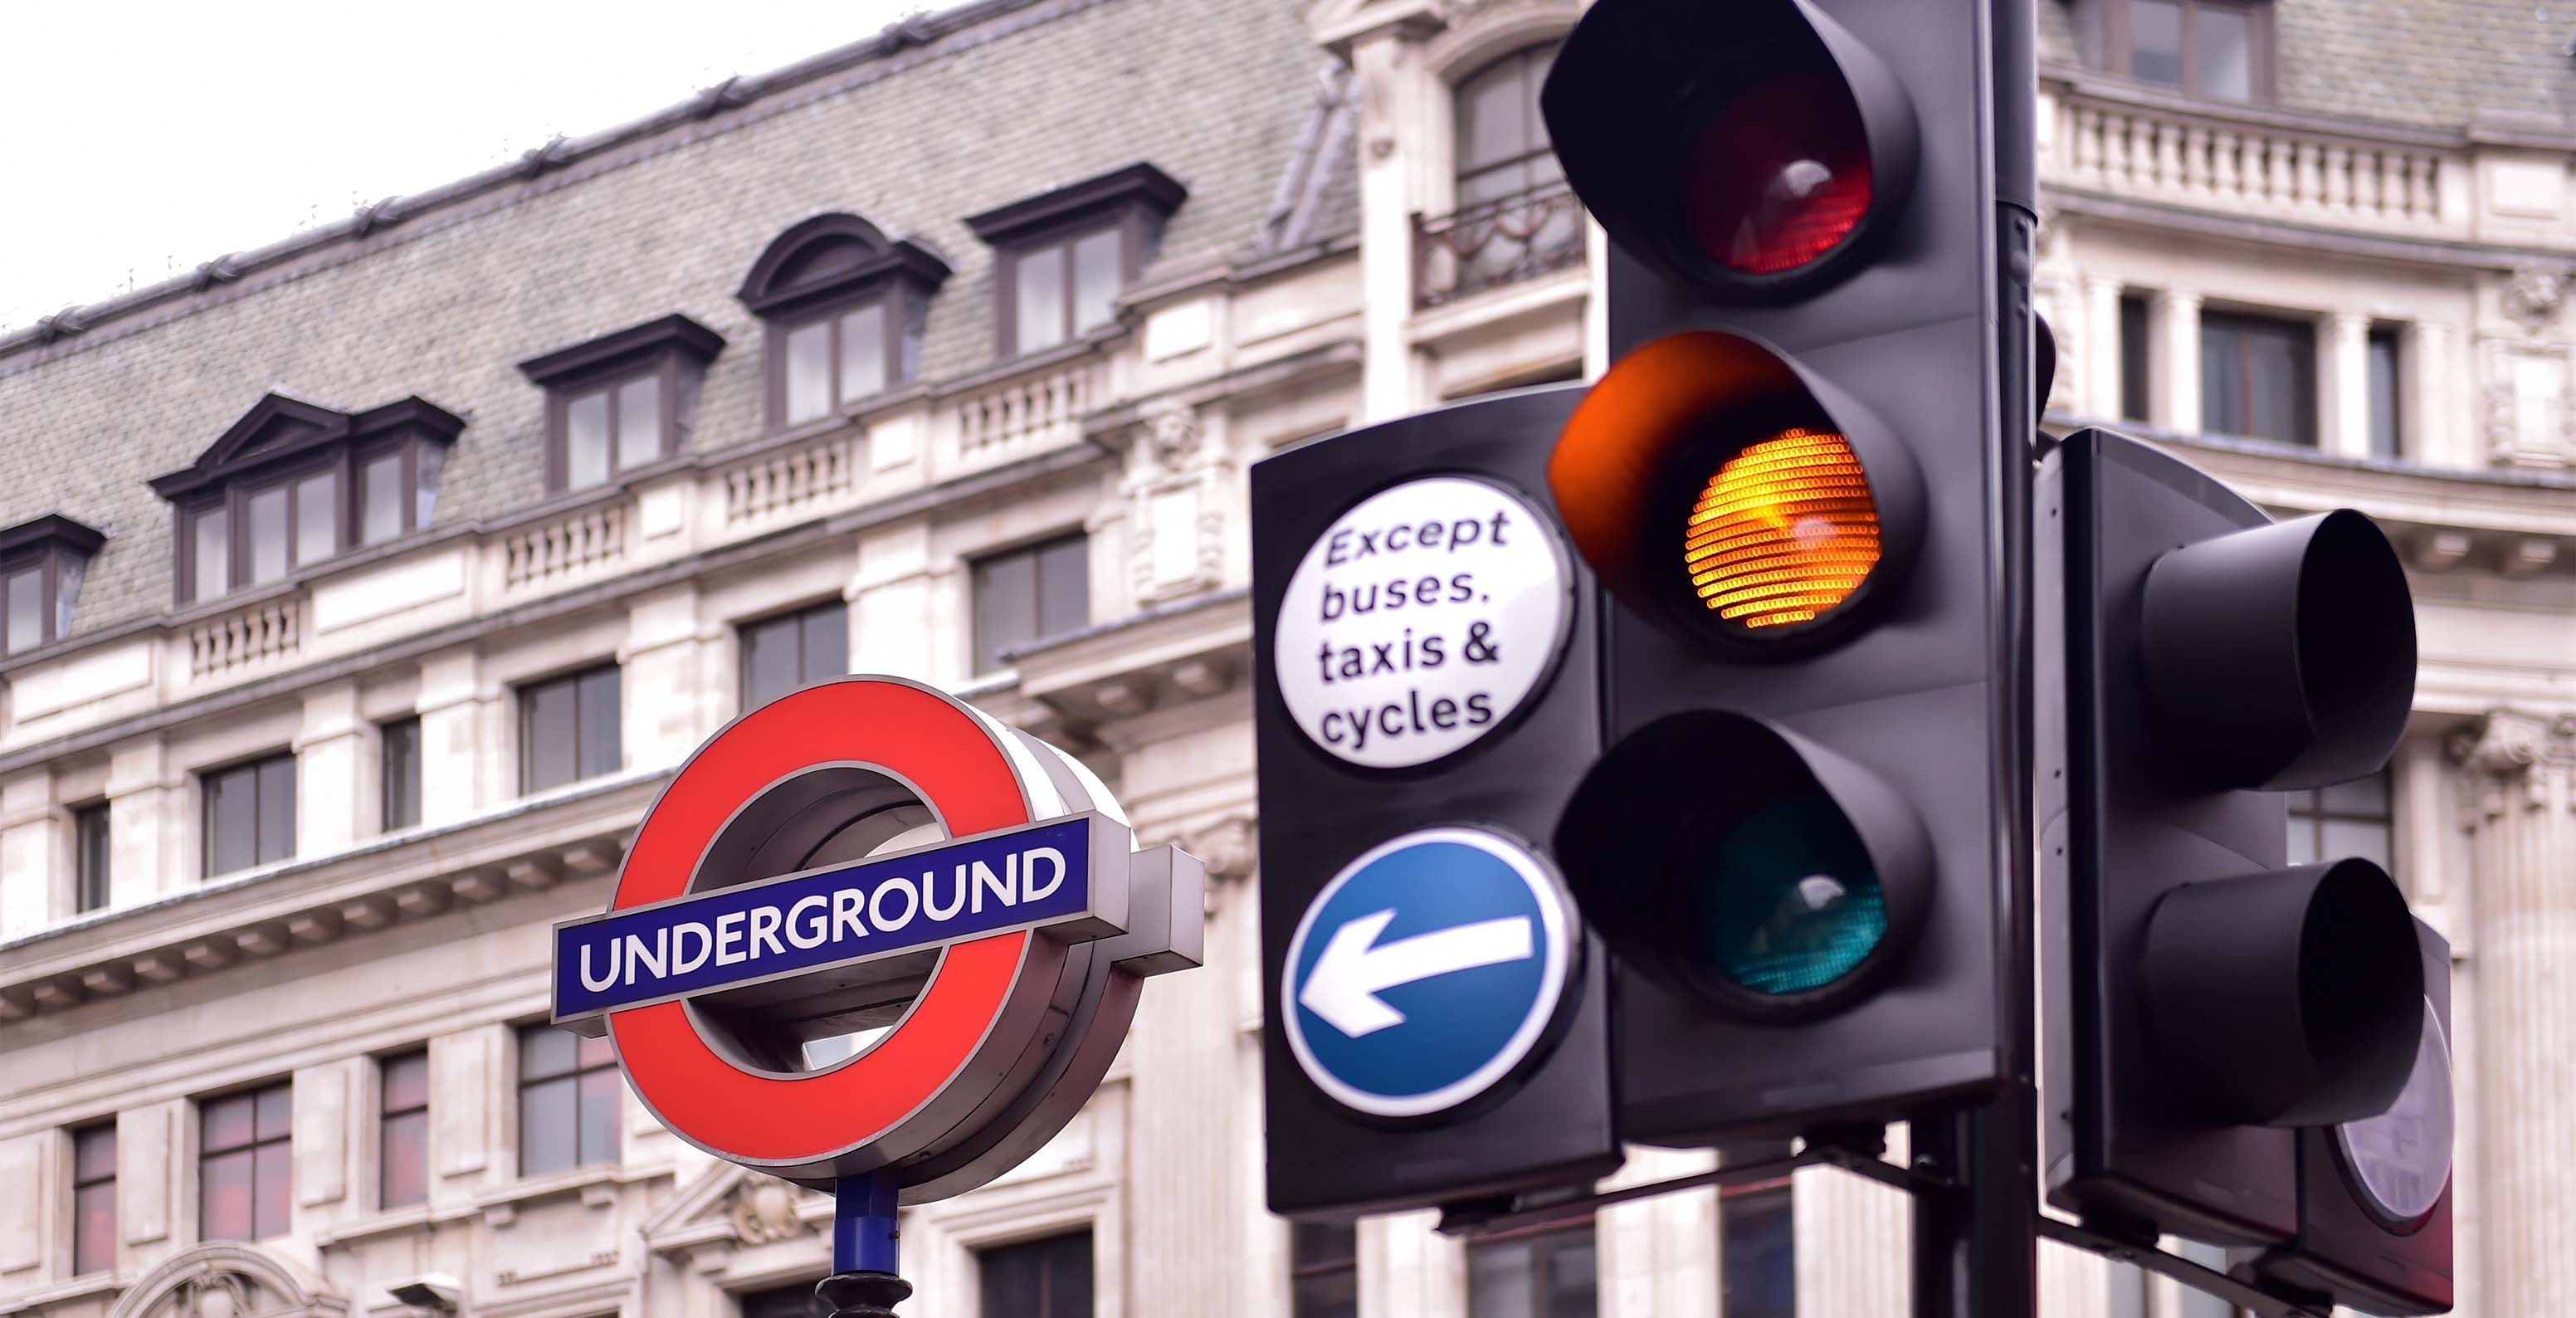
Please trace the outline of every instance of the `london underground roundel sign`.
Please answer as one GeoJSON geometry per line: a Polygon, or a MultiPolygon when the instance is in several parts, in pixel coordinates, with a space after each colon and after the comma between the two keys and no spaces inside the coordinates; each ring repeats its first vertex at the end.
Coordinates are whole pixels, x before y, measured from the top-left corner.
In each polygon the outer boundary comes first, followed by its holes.
{"type": "Polygon", "coordinates": [[[809,1182],[893,1167],[910,1202],[960,1193],[1015,1165],[1064,1125],[1096,1086],[1131,1021],[1143,976],[1199,963],[1202,876],[1194,860],[1168,847],[1137,851],[1118,805],[1080,762],[933,689],[898,678],[858,676],[807,687],[748,713],[699,747],[642,820],[605,912],[555,927],[555,1021],[608,1035],[635,1092],[664,1125],[712,1155],[809,1182]],[[809,1040],[877,1036],[846,1058],[808,1067],[809,1040]]]}

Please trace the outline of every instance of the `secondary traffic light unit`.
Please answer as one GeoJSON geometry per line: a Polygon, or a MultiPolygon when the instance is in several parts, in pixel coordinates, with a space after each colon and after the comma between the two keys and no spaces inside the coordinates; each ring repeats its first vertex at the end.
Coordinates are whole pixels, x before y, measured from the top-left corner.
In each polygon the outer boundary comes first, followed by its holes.
{"type": "Polygon", "coordinates": [[[1573,413],[1549,461],[1548,480],[1569,535],[1611,599],[1600,620],[1604,756],[1582,777],[1554,837],[1579,905],[1615,955],[1621,1127],[1631,1140],[1687,1146],[1901,1118],[1920,1104],[1989,1093],[2005,1079],[2000,911],[2022,862],[2002,813],[2019,774],[2005,620],[2022,445],[2005,442],[2006,390],[2029,376],[2006,359],[2001,321],[2027,312],[2004,289],[1985,6],[1898,0],[1600,0],[1558,53],[1540,103],[1568,183],[1608,233],[1611,367],[1573,413]]]}
{"type": "Polygon", "coordinates": [[[2447,1011],[2447,956],[2430,958],[2400,891],[2379,865],[2360,857],[2289,866],[2286,791],[2348,781],[2385,764],[2409,717],[2416,658],[2411,599],[2397,555],[2369,519],[2345,510],[2280,523],[2189,464],[2116,434],[2090,429],[2067,437],[2042,468],[2037,599],[2046,1155],[2051,1200],[2099,1228],[2145,1240],[2167,1233],[2264,1251],[2263,1275],[2389,1313],[2448,1308],[2447,1118],[2437,1152],[2422,1139],[2420,1112],[2449,1095],[2447,1054],[2425,1044],[2447,1011]],[[2440,1171],[2390,1169],[2410,1157],[2438,1157],[2440,1171]]]}

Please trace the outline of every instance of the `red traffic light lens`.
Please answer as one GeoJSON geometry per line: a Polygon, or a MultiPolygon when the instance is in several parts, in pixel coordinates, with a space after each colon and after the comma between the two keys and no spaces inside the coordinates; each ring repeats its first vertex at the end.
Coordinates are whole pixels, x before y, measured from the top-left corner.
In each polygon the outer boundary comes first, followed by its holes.
{"type": "Polygon", "coordinates": [[[1751,275],[1782,274],[1814,264],[1843,243],[1861,223],[1874,197],[1868,134],[1850,89],[1830,71],[1797,69],[1737,95],[1711,117],[1690,160],[1686,202],[1691,233],[1703,255],[1724,268],[1751,275]]]}

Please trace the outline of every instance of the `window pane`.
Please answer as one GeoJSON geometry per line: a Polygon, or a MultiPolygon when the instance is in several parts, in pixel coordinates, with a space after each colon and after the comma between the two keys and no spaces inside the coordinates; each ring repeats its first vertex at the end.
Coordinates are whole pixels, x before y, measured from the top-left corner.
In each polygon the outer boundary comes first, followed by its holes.
{"type": "Polygon", "coordinates": [[[112,1179],[115,1174],[116,1130],[113,1123],[103,1123],[77,1132],[75,1136],[74,1178],[76,1183],[86,1184],[112,1179]]]}
{"type": "Polygon", "coordinates": [[[977,563],[973,572],[976,672],[988,672],[1005,666],[1004,654],[1029,643],[1036,635],[1037,566],[1033,555],[1023,552],[1003,555],[977,563]]]}
{"type": "Polygon", "coordinates": [[[381,1087],[381,1104],[387,1112],[398,1112],[425,1107],[428,1101],[428,1068],[426,1052],[413,1053],[388,1059],[382,1064],[381,1087]]]}
{"type": "Polygon", "coordinates": [[[743,633],[744,705],[746,710],[773,699],[798,686],[799,647],[799,622],[793,616],[748,626],[743,633]]]}
{"type": "Polygon", "coordinates": [[[108,904],[111,888],[111,835],[109,829],[109,805],[101,803],[81,809],[75,816],[77,887],[78,908],[84,912],[103,908],[108,904]]]}
{"type": "Polygon", "coordinates": [[[201,1148],[210,1153],[243,1147],[253,1141],[255,1130],[255,1102],[253,1094],[243,1093],[206,1101],[201,1107],[201,1148]]]}
{"type": "Polygon", "coordinates": [[[2322,822],[2319,848],[2322,859],[2337,860],[2349,857],[2368,859],[2385,869],[2391,868],[2391,828],[2387,822],[2328,818],[2322,822]]]}
{"type": "Polygon", "coordinates": [[[1086,538],[1076,537],[1048,544],[1039,551],[1037,637],[1044,638],[1060,637],[1080,630],[1089,624],[1088,575],[1088,547],[1086,538]]]}
{"type": "Polygon", "coordinates": [[[617,398],[618,466],[622,469],[644,466],[664,455],[660,399],[661,378],[655,375],[627,382],[619,388],[617,398]]]}
{"type": "Polygon", "coordinates": [[[426,1147],[427,1113],[417,1110],[388,1117],[383,1121],[381,1134],[380,1207],[391,1209],[423,1202],[426,1196],[426,1147]]]}
{"type": "Polygon", "coordinates": [[[433,519],[436,496],[447,450],[443,444],[421,443],[415,449],[417,487],[414,493],[414,527],[429,526],[433,519]]]}
{"type": "Polygon", "coordinates": [[[1552,1241],[1546,1253],[1547,1313],[1550,1318],[1593,1318],[1597,1310],[1598,1278],[1595,1241],[1592,1230],[1588,1227],[1552,1241]]]}
{"type": "Polygon", "coordinates": [[[579,1037],[567,1031],[549,1026],[535,1026],[521,1033],[521,1076],[524,1081],[566,1074],[575,1068],[579,1037]]]}
{"type": "Polygon", "coordinates": [[[536,684],[522,690],[522,732],[525,791],[539,791],[575,781],[577,760],[574,687],[569,680],[557,680],[536,684]]]}
{"type": "Polygon", "coordinates": [[[979,1251],[979,1278],[980,1308],[983,1318],[1040,1318],[1042,1311],[1042,1261],[1024,1247],[1004,1247],[979,1251]]]}
{"type": "Polygon", "coordinates": [[[2198,6],[2193,18],[2196,94],[2215,99],[2246,101],[2252,98],[2250,49],[2251,43],[2251,15],[2245,11],[2204,3],[2198,6]]]}
{"type": "Polygon", "coordinates": [[[575,1035],[576,1061],[584,1069],[614,1065],[616,1060],[613,1045],[607,1037],[575,1035]]]}
{"type": "Polygon", "coordinates": [[[255,1097],[257,1137],[263,1140],[287,1138],[291,1132],[292,1101],[291,1085],[277,1085],[257,1092],[255,1097]]]}
{"type": "Polygon", "coordinates": [[[1124,235],[1115,229],[1080,238],[1073,248],[1075,279],[1074,328],[1078,333],[1109,324],[1114,316],[1114,302],[1123,285],[1124,235]]]}
{"type": "Polygon", "coordinates": [[[297,482],[295,489],[297,529],[294,559],[299,566],[320,562],[338,551],[338,503],[336,474],[324,473],[297,482]]]}
{"type": "Polygon", "coordinates": [[[288,489],[280,487],[252,495],[248,502],[250,565],[250,580],[254,585],[284,577],[288,569],[288,489]]]}
{"type": "Polygon", "coordinates": [[[848,627],[846,605],[835,603],[807,611],[802,617],[801,658],[801,682],[810,683],[847,673],[848,627]]]}
{"type": "Polygon", "coordinates": [[[2123,296],[2119,305],[2121,347],[2121,417],[2144,421],[2149,415],[2149,380],[2150,325],[2146,298],[2137,296],[2123,296]]]}
{"type": "Polygon", "coordinates": [[[1058,244],[1023,253],[1017,260],[1015,317],[1018,353],[1028,353],[1060,344],[1066,338],[1066,291],[1064,287],[1064,246],[1058,244]]]}
{"type": "Polygon", "coordinates": [[[577,489],[606,482],[609,470],[609,402],[607,392],[601,391],[577,397],[567,405],[565,418],[567,487],[577,489]]]}
{"type": "Polygon", "coordinates": [[[116,1227],[115,1212],[115,1188],[112,1182],[84,1186],[75,1192],[74,1211],[74,1273],[85,1274],[111,1270],[115,1264],[116,1227]]]}
{"type": "Polygon", "coordinates": [[[2319,792],[2322,808],[2329,813],[2348,815],[2366,815],[2385,820],[2390,813],[2390,780],[2387,771],[2383,770],[2351,781],[2327,786],[2319,792]]]}
{"type": "Polygon", "coordinates": [[[201,1200],[200,1238],[206,1240],[253,1239],[254,1154],[246,1149],[203,1158],[200,1169],[201,1200]]]}
{"type": "Polygon", "coordinates": [[[520,1097],[520,1170],[523,1175],[541,1174],[575,1166],[578,1154],[577,1123],[578,1103],[577,1081],[570,1076],[523,1086],[520,1097]]]}
{"type": "Polygon", "coordinates": [[[413,718],[386,724],[382,730],[383,829],[389,831],[416,826],[421,820],[421,752],[419,719],[413,718]]]}
{"type": "Polygon", "coordinates": [[[588,1072],[579,1078],[579,1157],[583,1165],[616,1162],[618,1155],[618,1099],[622,1083],[618,1071],[611,1069],[588,1072]]]}
{"type": "Polygon", "coordinates": [[[1784,1187],[1726,1195],[1720,1202],[1722,1311],[1731,1318],[1796,1318],[1794,1221],[1790,1190],[1784,1187]]]}
{"type": "Polygon", "coordinates": [[[2295,443],[2313,443],[2313,435],[2303,423],[2306,402],[2313,386],[2308,372],[2302,369],[2304,353],[2298,338],[2268,326],[2265,331],[2243,335],[2250,402],[2249,429],[2240,432],[2251,436],[2295,443]]]}
{"type": "Polygon", "coordinates": [[[370,458],[360,468],[360,512],[359,543],[372,544],[392,539],[401,534],[403,506],[402,474],[403,458],[399,451],[370,458]]]}
{"type": "Polygon", "coordinates": [[[43,573],[40,566],[10,574],[0,589],[6,596],[6,650],[12,653],[41,644],[43,639],[43,573]]]}
{"type": "Polygon", "coordinates": [[[831,408],[829,322],[819,321],[793,329],[786,337],[785,418],[790,424],[823,416],[831,408]]]}
{"type": "Polygon", "coordinates": [[[253,1222],[254,1238],[267,1239],[287,1234],[289,1227],[289,1206],[291,1187],[292,1149],[283,1140],[258,1146],[255,1157],[255,1187],[253,1222]]]}
{"type": "Polygon", "coordinates": [[[1471,1246],[1468,1261],[1468,1318],[1542,1318],[1536,1308],[1532,1273],[1533,1257],[1531,1245],[1523,1240],[1471,1246]]]}
{"type": "Polygon", "coordinates": [[[886,387],[886,325],[884,304],[880,303],[846,313],[840,320],[840,398],[845,401],[861,398],[880,392],[886,387]]]}
{"type": "Polygon", "coordinates": [[[230,578],[229,518],[225,509],[217,508],[197,515],[193,529],[194,600],[205,601],[220,597],[228,591],[230,578]]]}
{"type": "Polygon", "coordinates": [[[741,1318],[824,1318],[826,1311],[817,1298],[812,1284],[798,1284],[745,1294],[740,1301],[741,1318]]]}
{"type": "Polygon", "coordinates": [[[207,835],[205,843],[208,876],[232,872],[258,863],[257,830],[256,769],[245,766],[209,775],[202,781],[207,797],[205,812],[207,835]]]}
{"type": "Polygon", "coordinates": [[[2391,330],[2375,330],[2368,337],[2368,383],[2371,429],[2371,452],[2376,456],[2394,458],[2399,451],[2400,409],[2398,336],[2391,330]]]}
{"type": "Polygon", "coordinates": [[[1525,61],[1515,54],[1493,64],[1470,80],[1458,93],[1459,123],[1458,161],[1461,172],[1478,170],[1529,154],[1544,137],[1544,129],[1532,121],[1528,83],[1529,75],[1525,61]]]}
{"type": "Polygon", "coordinates": [[[585,779],[616,772],[621,766],[620,709],[620,671],[613,667],[595,670],[579,677],[579,776],[585,779]]]}
{"type": "Polygon", "coordinates": [[[287,859],[295,854],[295,762],[291,756],[280,756],[258,765],[258,860],[263,863],[287,859]]]}
{"type": "Polygon", "coordinates": [[[2180,0],[2132,0],[2129,14],[2133,77],[2142,82],[2177,88],[2182,85],[2182,8],[2180,0]]]}

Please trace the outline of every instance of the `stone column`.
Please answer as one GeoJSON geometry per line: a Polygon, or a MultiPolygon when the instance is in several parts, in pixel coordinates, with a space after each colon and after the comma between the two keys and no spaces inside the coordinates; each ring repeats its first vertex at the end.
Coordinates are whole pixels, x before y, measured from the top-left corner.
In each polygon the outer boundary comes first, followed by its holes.
{"type": "Polygon", "coordinates": [[[1350,54],[1360,91],[1361,270],[1364,292],[1363,421],[1385,420],[1418,408],[1421,368],[1406,331],[1415,303],[1414,215],[1423,203],[1423,171],[1431,167],[1432,141],[1418,112],[1419,86],[1427,77],[1420,68],[1420,47],[1402,26],[1388,25],[1354,39],[1350,54]]]}
{"type": "Polygon", "coordinates": [[[503,1105],[511,1101],[507,1078],[515,1074],[514,1031],[495,1024],[432,1037],[427,1048],[430,1075],[429,1198],[433,1205],[469,1203],[477,1191],[516,1176],[515,1158],[503,1105]]]}
{"type": "Polygon", "coordinates": [[[939,631],[934,622],[930,527],[925,519],[914,520],[868,533],[860,540],[856,573],[844,593],[849,606],[851,670],[937,681],[945,665],[940,662],[939,631]]]}
{"type": "Polygon", "coordinates": [[[2476,390],[2457,378],[2453,327],[2441,322],[2412,322],[2405,332],[2401,385],[2400,457],[2425,465],[2465,467],[2476,465],[2473,454],[2462,451],[2458,437],[2472,431],[2461,424],[2461,414],[2473,406],[2476,390]]]}
{"type": "Polygon", "coordinates": [[[363,1058],[346,1058],[296,1070],[292,1078],[293,1227],[297,1236],[308,1237],[320,1229],[359,1215],[358,1204],[375,1202],[373,1186],[361,1186],[353,1172],[365,1142],[357,1138],[356,1126],[371,1105],[367,1101],[369,1062],[363,1058]]]}
{"type": "Polygon", "coordinates": [[[54,807],[51,771],[42,766],[0,781],[0,939],[34,933],[70,912],[66,829],[54,807]]]}
{"type": "Polygon", "coordinates": [[[2366,315],[2339,311],[2323,321],[2318,384],[2319,450],[2345,457],[2361,458],[2370,456],[2372,424],[2370,405],[2368,339],[2370,320],[2366,315]]]}
{"type": "Polygon", "coordinates": [[[1427,1211],[1363,1219],[1358,1227],[1359,1318],[1458,1318],[1466,1313],[1466,1262],[1463,1244],[1434,1231],[1439,1214],[1427,1211]]]}
{"type": "MultiPolygon", "coordinates": [[[[1911,1198],[1902,1192],[1833,1167],[1812,1167],[1795,1172],[1792,1182],[1797,1309],[1802,1318],[1847,1318],[1854,1315],[1897,1315],[1911,1312],[1911,1198]]],[[[1905,1129],[1891,1129],[1887,1158],[1901,1164],[1909,1159],[1905,1129]]]]}
{"type": "Polygon", "coordinates": [[[478,656],[469,648],[436,653],[421,660],[418,708],[421,739],[422,823],[454,823],[468,818],[515,787],[514,775],[505,774],[504,745],[493,725],[499,698],[484,691],[478,656]]]}
{"type": "Polygon", "coordinates": [[[636,769],[679,765],[712,729],[703,706],[717,687],[702,670],[705,646],[699,634],[699,589],[693,580],[639,596],[629,604],[629,631],[618,655],[621,671],[621,768],[636,769]]]}
{"type": "Polygon", "coordinates": [[[2150,354],[2149,365],[2152,416],[2144,419],[2176,432],[2195,433],[2202,429],[2199,313],[2202,300],[2198,293],[2167,290],[2155,299],[2152,329],[2161,350],[2150,354]]]}
{"type": "Polygon", "coordinates": [[[195,1167],[182,1164],[194,1141],[184,1125],[194,1114],[186,1099],[173,1099],[120,1112],[117,1121],[117,1213],[124,1248],[120,1252],[121,1269],[129,1276],[141,1274],[194,1238],[195,1206],[189,1192],[195,1183],[195,1167]]]}
{"type": "Polygon", "coordinates": [[[360,837],[373,835],[381,826],[379,764],[370,730],[358,714],[356,682],[344,681],[312,689],[303,697],[303,722],[293,743],[297,764],[296,856],[310,858],[347,850],[360,837]]]}
{"type": "Polygon", "coordinates": [[[2570,824],[2570,778],[2576,776],[2576,721],[2498,710],[2455,738],[2450,749],[2462,772],[2463,822],[2470,839],[2479,1017],[2475,1022],[2474,1083],[2458,1086],[2477,1107],[2477,1158],[2462,1174],[2476,1176],[2483,1257],[2474,1260],[2488,1318],[2548,1318],[2576,1311],[2576,1251],[2568,1248],[2568,1225],[2576,1220],[2576,1126],[2566,1119],[2563,1096],[2576,1092],[2576,923],[2576,827],[2570,824]]]}
{"type": "Polygon", "coordinates": [[[111,908],[143,902],[186,885],[197,874],[191,858],[180,853],[187,831],[180,816],[188,804],[184,783],[174,777],[165,745],[158,735],[115,744],[111,749],[106,792],[109,804],[111,908]]]}
{"type": "MultiPolygon", "coordinates": [[[[1661,1318],[1666,1315],[1716,1313],[1719,1307],[1717,1193],[1713,1188],[1658,1196],[1604,1209],[1596,1217],[1601,1318],[1661,1318]]],[[[1710,1152],[1630,1148],[1628,1162],[1599,1188],[1609,1190],[1704,1173],[1716,1165],[1710,1152]]]]}
{"type": "Polygon", "coordinates": [[[2081,356],[2077,362],[2080,397],[2070,401],[2067,409],[2092,417],[2140,420],[2147,418],[2124,418],[2123,364],[2128,347],[2123,340],[2120,309],[2123,286],[2115,277],[2087,276],[2083,282],[2084,304],[2082,309],[2081,356]]]}

